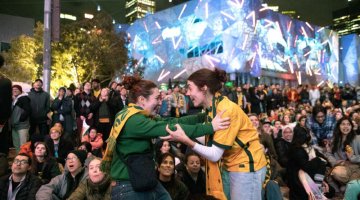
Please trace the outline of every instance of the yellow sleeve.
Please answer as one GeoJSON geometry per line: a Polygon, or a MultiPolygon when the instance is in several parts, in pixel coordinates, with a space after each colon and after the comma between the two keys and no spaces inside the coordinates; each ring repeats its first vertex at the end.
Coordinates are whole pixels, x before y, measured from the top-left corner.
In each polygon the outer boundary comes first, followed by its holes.
{"type": "Polygon", "coordinates": [[[231,148],[233,145],[237,136],[239,133],[240,127],[242,126],[243,122],[240,116],[239,107],[232,103],[226,102],[220,102],[217,109],[217,114],[225,109],[226,109],[226,111],[222,116],[222,118],[229,117],[230,119],[230,126],[228,129],[216,131],[214,134],[213,139],[213,144],[217,146],[226,150],[231,148]]]}

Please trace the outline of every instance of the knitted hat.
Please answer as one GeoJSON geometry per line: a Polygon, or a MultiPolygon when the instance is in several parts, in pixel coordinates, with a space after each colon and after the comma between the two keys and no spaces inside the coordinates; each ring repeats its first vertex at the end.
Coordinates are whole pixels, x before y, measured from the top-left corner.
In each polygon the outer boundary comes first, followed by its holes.
{"type": "Polygon", "coordinates": [[[87,155],[86,151],[82,150],[74,150],[69,153],[71,153],[75,154],[81,163],[82,165],[83,166],[87,157],[87,155]]]}
{"type": "Polygon", "coordinates": [[[17,88],[22,94],[22,90],[23,91],[21,86],[19,85],[13,85],[12,88],[17,88]]]}
{"type": "Polygon", "coordinates": [[[55,126],[53,126],[50,130],[50,132],[48,133],[50,133],[54,130],[60,133],[61,135],[62,131],[59,127],[55,126]]]}

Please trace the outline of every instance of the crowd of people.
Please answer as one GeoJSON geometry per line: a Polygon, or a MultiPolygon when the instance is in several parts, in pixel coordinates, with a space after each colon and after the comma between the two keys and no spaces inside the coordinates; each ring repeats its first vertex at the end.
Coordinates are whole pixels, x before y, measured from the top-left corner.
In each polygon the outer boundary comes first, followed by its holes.
{"type": "Polygon", "coordinates": [[[322,87],[303,85],[292,87],[276,84],[252,86],[248,83],[234,88],[226,84],[226,73],[221,70],[200,69],[189,76],[185,88],[177,84],[162,92],[155,83],[136,76],[124,76],[121,83],[112,82],[106,87],[101,87],[101,80],[94,79],[79,86],[60,87],[55,99],[42,89],[42,79],[33,81],[31,92],[25,93],[20,85],[11,85],[11,80],[1,77],[0,88],[1,111],[0,122],[0,199],[172,199],[177,200],[196,199],[283,199],[280,187],[289,187],[288,199],[323,199],[345,194],[345,199],[360,199],[360,104],[360,88],[354,88],[347,84],[343,87],[336,84],[322,87]],[[6,162],[10,146],[15,148],[16,156],[9,167],[6,162]]]}

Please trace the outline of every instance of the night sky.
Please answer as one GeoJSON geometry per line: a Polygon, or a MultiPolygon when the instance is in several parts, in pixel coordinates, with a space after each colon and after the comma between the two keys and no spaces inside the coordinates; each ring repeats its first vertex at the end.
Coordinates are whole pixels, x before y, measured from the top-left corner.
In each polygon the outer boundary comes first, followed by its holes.
{"type": "MultiPolygon", "coordinates": [[[[346,7],[348,3],[348,0],[262,0],[270,5],[279,5],[281,10],[295,10],[300,15],[302,20],[318,25],[323,26],[331,25],[332,19],[332,11],[346,7]]],[[[125,23],[124,9],[125,5],[125,0],[61,0],[62,6],[62,13],[70,12],[87,12],[91,13],[96,12],[97,5],[100,4],[103,11],[105,11],[115,18],[116,22],[125,23]]],[[[34,18],[38,21],[43,21],[43,4],[44,0],[0,0],[0,13],[34,18]]],[[[162,10],[182,2],[181,0],[174,0],[170,4],[168,0],[156,0],[157,10],[162,10]]],[[[360,0],[351,0],[355,2],[360,0]]]]}

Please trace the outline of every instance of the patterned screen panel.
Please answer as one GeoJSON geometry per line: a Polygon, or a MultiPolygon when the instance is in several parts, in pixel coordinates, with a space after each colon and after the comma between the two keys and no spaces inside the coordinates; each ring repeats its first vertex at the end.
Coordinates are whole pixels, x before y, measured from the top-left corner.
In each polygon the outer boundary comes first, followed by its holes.
{"type": "Polygon", "coordinates": [[[336,32],[285,16],[275,12],[266,7],[262,7],[259,0],[194,0],[169,9],[149,15],[137,21],[127,30],[131,38],[130,51],[131,55],[139,61],[139,65],[145,66],[145,78],[161,83],[166,82],[170,78],[174,80],[185,80],[192,72],[204,67],[210,68],[217,67],[224,69],[229,73],[248,72],[255,77],[261,76],[264,71],[268,71],[290,75],[300,83],[316,83],[320,85],[334,82],[338,82],[339,60],[339,53],[338,36],[336,32]]]}

